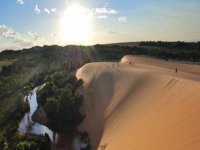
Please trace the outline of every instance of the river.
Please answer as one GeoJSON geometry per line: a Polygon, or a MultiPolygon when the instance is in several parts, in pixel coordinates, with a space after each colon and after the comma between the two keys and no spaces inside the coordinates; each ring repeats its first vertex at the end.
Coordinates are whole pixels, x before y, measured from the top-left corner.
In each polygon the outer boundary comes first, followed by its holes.
{"type": "Polygon", "coordinates": [[[30,106],[30,111],[25,114],[21,121],[19,125],[18,131],[25,133],[28,133],[38,135],[44,135],[46,133],[48,134],[52,142],[53,143],[57,143],[58,138],[58,134],[47,127],[38,123],[34,122],[32,119],[32,117],[34,113],[37,109],[38,107],[36,91],[39,89],[37,88],[35,88],[32,92],[27,98],[30,106]]]}
{"type": "MultiPolygon", "coordinates": [[[[53,131],[47,127],[41,124],[37,123],[32,120],[32,117],[34,113],[37,109],[38,108],[37,97],[37,92],[38,88],[37,86],[27,98],[30,108],[29,112],[25,113],[25,114],[21,121],[19,125],[18,131],[22,132],[23,133],[28,133],[36,135],[44,135],[46,133],[48,134],[52,142],[52,143],[56,144],[57,143],[59,134],[53,131]]],[[[83,148],[84,147],[88,146],[86,144],[85,146],[82,142],[81,144],[80,138],[81,137],[77,136],[73,138],[72,149],[75,150],[80,150],[83,144],[83,148]]]]}

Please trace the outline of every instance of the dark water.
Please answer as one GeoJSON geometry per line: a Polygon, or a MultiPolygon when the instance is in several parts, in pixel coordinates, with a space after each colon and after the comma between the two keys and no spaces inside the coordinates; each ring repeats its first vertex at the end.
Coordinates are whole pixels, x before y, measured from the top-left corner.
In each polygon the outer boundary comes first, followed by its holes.
{"type": "Polygon", "coordinates": [[[37,88],[35,88],[32,92],[32,94],[28,96],[28,100],[30,107],[30,111],[25,114],[20,123],[19,126],[18,130],[21,132],[25,133],[29,133],[38,135],[42,135],[46,133],[48,134],[50,138],[53,143],[57,143],[58,135],[57,133],[51,130],[47,127],[38,123],[37,123],[32,120],[32,116],[37,109],[38,107],[37,98],[36,94],[37,88]]]}

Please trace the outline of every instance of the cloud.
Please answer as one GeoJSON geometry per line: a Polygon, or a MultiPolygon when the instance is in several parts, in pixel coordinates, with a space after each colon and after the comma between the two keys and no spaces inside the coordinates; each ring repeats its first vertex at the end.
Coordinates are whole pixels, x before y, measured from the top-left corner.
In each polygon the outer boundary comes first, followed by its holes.
{"type": "Polygon", "coordinates": [[[100,15],[102,16],[98,16],[95,18],[100,19],[106,19],[110,18],[106,15],[100,15]]]}
{"type": "Polygon", "coordinates": [[[109,28],[107,28],[106,31],[107,34],[118,34],[118,32],[116,31],[114,31],[109,28]]]}
{"type": "Polygon", "coordinates": [[[108,7],[108,5],[110,4],[106,3],[105,2],[104,7],[108,7]]]}
{"type": "Polygon", "coordinates": [[[46,40],[39,38],[36,32],[28,32],[28,33],[24,35],[25,34],[21,34],[15,31],[10,27],[7,26],[3,24],[0,24],[0,38],[2,38],[6,40],[7,42],[12,43],[10,44],[14,46],[13,47],[23,48],[28,47],[30,47],[38,45],[43,45],[47,44],[46,40]]]}
{"type": "Polygon", "coordinates": [[[39,8],[38,9],[38,5],[35,5],[34,11],[37,15],[38,14],[41,12],[39,8]]]}
{"type": "Polygon", "coordinates": [[[28,32],[28,34],[32,40],[37,41],[39,38],[36,32],[28,32]]]}
{"type": "Polygon", "coordinates": [[[56,8],[52,8],[51,11],[52,12],[56,12],[58,10],[56,8]]]}
{"type": "Polygon", "coordinates": [[[24,0],[17,0],[17,3],[21,5],[25,4],[24,3],[24,0]]]}
{"type": "Polygon", "coordinates": [[[115,9],[104,7],[100,8],[95,8],[94,12],[98,14],[117,14],[118,13],[115,9]]]}
{"type": "MultiPolygon", "coordinates": [[[[44,12],[48,14],[49,14],[57,12],[57,9],[55,8],[47,9],[49,8],[44,8],[44,12]]],[[[34,13],[35,12],[37,14],[41,13],[41,11],[38,6],[39,5],[35,5],[34,13]]]]}
{"type": "Polygon", "coordinates": [[[47,12],[45,13],[50,14],[51,13],[49,9],[45,8],[44,7],[44,12],[47,12]]]}
{"type": "Polygon", "coordinates": [[[110,8],[108,7],[108,3],[107,3],[101,8],[94,8],[89,11],[93,14],[94,18],[99,19],[106,19],[110,18],[110,15],[113,15],[118,13],[118,11],[112,8],[110,8]]]}
{"type": "Polygon", "coordinates": [[[16,32],[11,28],[10,28],[5,25],[0,25],[0,37],[8,39],[13,40],[17,42],[17,41],[21,41],[22,39],[22,35],[21,35],[16,32]]]}
{"type": "Polygon", "coordinates": [[[117,20],[120,22],[126,22],[127,21],[127,17],[125,16],[120,16],[117,20]]]}

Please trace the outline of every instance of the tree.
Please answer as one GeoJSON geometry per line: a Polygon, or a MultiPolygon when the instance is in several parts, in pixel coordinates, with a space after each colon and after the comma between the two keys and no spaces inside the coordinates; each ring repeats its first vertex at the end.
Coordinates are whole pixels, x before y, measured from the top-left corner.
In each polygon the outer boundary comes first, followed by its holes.
{"type": "Polygon", "coordinates": [[[0,137],[0,149],[3,150],[5,146],[5,138],[1,136],[0,137]]]}
{"type": "Polygon", "coordinates": [[[29,141],[25,140],[27,141],[22,141],[17,144],[16,150],[39,150],[37,143],[34,141],[29,141]]]}
{"type": "Polygon", "coordinates": [[[77,80],[75,76],[71,75],[68,75],[66,72],[62,71],[60,72],[56,72],[48,77],[47,79],[47,83],[43,90],[39,92],[38,96],[38,100],[41,105],[44,106],[44,109],[47,114],[48,118],[48,126],[58,132],[64,132],[68,131],[72,129],[82,121],[83,117],[79,111],[82,102],[83,96],[78,92],[78,88],[83,84],[83,80],[77,80]]]}
{"type": "Polygon", "coordinates": [[[45,108],[47,115],[52,117],[54,119],[56,115],[57,111],[57,106],[58,108],[57,103],[55,97],[49,97],[51,98],[47,98],[47,103],[45,104],[45,108]]]}
{"type": "Polygon", "coordinates": [[[40,140],[39,143],[39,149],[42,150],[51,150],[51,141],[48,135],[49,134],[44,134],[46,135],[42,135],[40,140]]]}

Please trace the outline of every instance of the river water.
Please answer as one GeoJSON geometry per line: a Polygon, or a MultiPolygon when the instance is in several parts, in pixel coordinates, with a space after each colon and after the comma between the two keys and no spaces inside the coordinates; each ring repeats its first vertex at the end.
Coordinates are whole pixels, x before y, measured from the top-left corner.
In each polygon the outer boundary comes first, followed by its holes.
{"type": "MultiPolygon", "coordinates": [[[[32,120],[32,117],[34,113],[37,109],[38,108],[37,97],[37,91],[38,89],[37,86],[27,98],[30,106],[30,111],[26,113],[25,114],[21,121],[19,125],[18,131],[22,132],[23,133],[28,133],[36,135],[44,135],[46,133],[48,134],[52,142],[56,144],[57,143],[59,134],[58,134],[47,127],[41,124],[37,123],[32,120]]],[[[82,146],[79,135],[73,139],[72,148],[74,150],[80,150],[82,146]]]]}
{"type": "Polygon", "coordinates": [[[48,134],[50,138],[53,143],[57,143],[58,138],[58,134],[47,127],[38,123],[34,122],[32,119],[32,117],[34,113],[37,109],[38,107],[36,91],[39,89],[37,88],[36,88],[32,91],[31,95],[28,96],[28,100],[30,107],[30,111],[25,114],[20,123],[18,129],[20,132],[33,134],[38,135],[44,135],[46,133],[48,134]]]}

